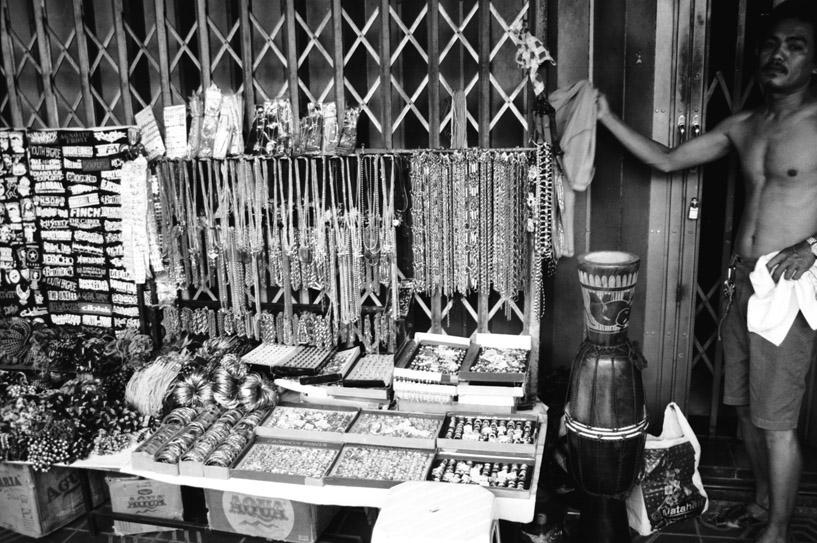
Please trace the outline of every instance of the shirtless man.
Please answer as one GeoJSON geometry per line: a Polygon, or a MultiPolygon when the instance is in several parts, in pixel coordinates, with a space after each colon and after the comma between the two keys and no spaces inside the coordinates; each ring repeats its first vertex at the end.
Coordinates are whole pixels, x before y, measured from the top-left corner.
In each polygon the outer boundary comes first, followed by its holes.
{"type": "Polygon", "coordinates": [[[736,151],[745,179],[745,209],[735,242],[736,260],[735,292],[724,321],[723,336],[725,359],[725,404],[735,405],[755,478],[755,500],[720,513],[716,520],[728,526],[739,527],[766,521],[758,543],[786,543],[802,471],[802,454],[795,431],[805,386],[805,377],[815,353],[815,335],[801,313],[779,347],[746,329],[746,303],[753,290],[747,276],[760,256],[779,251],[766,265],[776,283],[781,277],[797,280],[814,264],[817,253],[817,161],[817,98],[810,87],[812,73],[817,73],[817,16],[813,1],[787,0],[772,11],[766,36],[759,45],[757,78],[764,92],[765,106],[733,115],[708,132],[671,149],[633,131],[612,112],[604,95],[598,99],[598,119],[635,156],[660,172],[671,172],[697,166],[736,151]]]}

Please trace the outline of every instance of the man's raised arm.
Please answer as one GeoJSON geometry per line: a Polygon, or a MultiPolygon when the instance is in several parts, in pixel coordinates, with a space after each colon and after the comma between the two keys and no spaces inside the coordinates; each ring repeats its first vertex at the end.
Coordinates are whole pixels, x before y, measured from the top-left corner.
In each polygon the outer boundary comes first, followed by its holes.
{"type": "Polygon", "coordinates": [[[599,94],[597,114],[598,119],[621,143],[628,150],[646,164],[657,170],[665,173],[684,169],[700,165],[722,157],[729,153],[732,148],[730,141],[723,128],[724,122],[710,132],[689,140],[672,149],[662,144],[640,134],[626,124],[610,110],[608,102],[603,94],[599,94]]]}

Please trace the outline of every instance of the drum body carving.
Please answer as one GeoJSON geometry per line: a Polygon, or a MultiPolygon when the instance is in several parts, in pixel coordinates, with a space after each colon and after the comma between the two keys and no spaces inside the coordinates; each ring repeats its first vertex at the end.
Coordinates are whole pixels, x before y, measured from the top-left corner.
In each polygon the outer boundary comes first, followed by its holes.
{"type": "Polygon", "coordinates": [[[578,485],[587,493],[607,497],[620,497],[627,493],[636,481],[641,466],[648,422],[646,412],[641,374],[645,361],[636,344],[627,339],[630,309],[637,278],[639,260],[637,256],[621,252],[606,251],[580,256],[578,261],[580,282],[582,287],[587,335],[573,363],[565,412],[570,470],[578,485]]]}

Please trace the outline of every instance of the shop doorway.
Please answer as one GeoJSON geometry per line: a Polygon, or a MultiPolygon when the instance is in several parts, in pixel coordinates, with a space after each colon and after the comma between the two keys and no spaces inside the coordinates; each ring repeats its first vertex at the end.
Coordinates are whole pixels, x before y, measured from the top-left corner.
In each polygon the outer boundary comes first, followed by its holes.
{"type": "MultiPolygon", "coordinates": [[[[707,431],[710,436],[734,436],[736,431],[734,410],[722,406],[723,384],[722,347],[717,335],[722,297],[722,281],[733,247],[733,240],[739,224],[743,202],[743,185],[737,159],[733,156],[704,167],[702,174],[698,256],[695,282],[696,298],[692,334],[693,340],[688,410],[690,414],[708,420],[707,431]]],[[[720,0],[709,3],[708,38],[706,57],[706,82],[703,106],[704,130],[711,129],[730,114],[760,105],[762,98],[754,76],[755,60],[755,44],[762,29],[763,21],[773,7],[773,0],[720,0]]],[[[805,399],[800,428],[804,437],[815,433],[809,429],[814,423],[814,386],[810,386],[805,399]]]]}

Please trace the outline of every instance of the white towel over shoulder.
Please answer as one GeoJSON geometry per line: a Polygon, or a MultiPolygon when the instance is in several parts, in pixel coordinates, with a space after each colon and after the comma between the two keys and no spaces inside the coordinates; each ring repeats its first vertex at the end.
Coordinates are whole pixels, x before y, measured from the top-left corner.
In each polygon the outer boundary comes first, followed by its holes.
{"type": "Polygon", "coordinates": [[[812,329],[817,330],[817,263],[797,281],[782,278],[776,284],[766,267],[769,260],[775,256],[776,252],[759,258],[754,270],[749,276],[755,292],[749,299],[747,313],[747,322],[748,330],[758,334],[777,346],[781,344],[798,314],[801,311],[812,329]]]}

